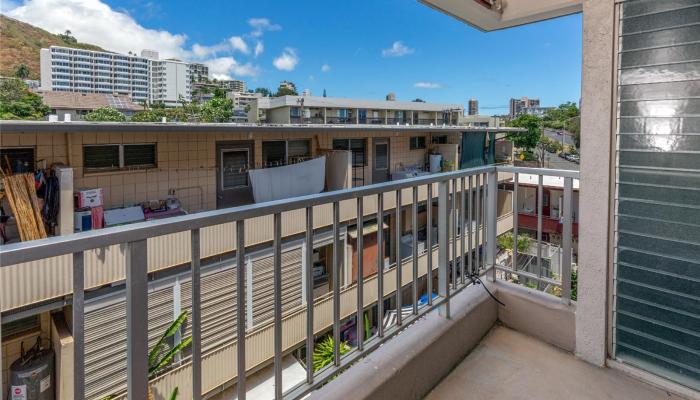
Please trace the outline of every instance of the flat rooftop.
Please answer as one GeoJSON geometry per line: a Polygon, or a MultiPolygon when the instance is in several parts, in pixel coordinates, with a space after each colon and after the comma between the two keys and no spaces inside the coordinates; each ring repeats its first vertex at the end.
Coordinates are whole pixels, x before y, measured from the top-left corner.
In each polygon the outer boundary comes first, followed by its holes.
{"type": "Polygon", "coordinates": [[[133,131],[142,132],[146,131],[155,132],[161,131],[168,132],[184,131],[188,132],[199,131],[211,133],[242,132],[299,131],[315,131],[322,132],[335,131],[371,131],[416,132],[525,132],[525,128],[503,127],[476,127],[445,125],[385,125],[363,124],[266,124],[244,123],[193,123],[177,122],[155,123],[129,122],[90,122],[86,121],[64,122],[2,120],[0,124],[0,129],[4,132],[42,131],[107,132],[113,131],[126,132],[133,131]]]}

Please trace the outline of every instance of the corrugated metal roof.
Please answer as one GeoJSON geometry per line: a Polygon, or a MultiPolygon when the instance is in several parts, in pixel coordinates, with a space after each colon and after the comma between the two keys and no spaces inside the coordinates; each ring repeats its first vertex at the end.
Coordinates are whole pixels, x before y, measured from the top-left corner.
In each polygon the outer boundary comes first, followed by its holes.
{"type": "Polygon", "coordinates": [[[140,111],[144,109],[143,106],[133,102],[127,96],[110,94],[69,92],[49,91],[38,91],[37,94],[42,97],[43,102],[50,108],[55,109],[70,109],[91,110],[103,107],[113,107],[119,110],[134,111],[140,111]]]}

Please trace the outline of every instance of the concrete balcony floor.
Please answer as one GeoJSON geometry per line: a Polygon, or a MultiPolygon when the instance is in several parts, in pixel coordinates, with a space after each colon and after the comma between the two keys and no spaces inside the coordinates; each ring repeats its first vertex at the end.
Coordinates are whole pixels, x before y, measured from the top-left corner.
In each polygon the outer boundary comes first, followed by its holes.
{"type": "Polygon", "coordinates": [[[509,400],[513,399],[568,400],[633,399],[638,400],[683,399],[650,385],[636,380],[616,370],[596,367],[580,360],[571,354],[526,335],[497,324],[473,351],[428,394],[425,399],[432,400],[469,399],[474,400],[509,400]]]}

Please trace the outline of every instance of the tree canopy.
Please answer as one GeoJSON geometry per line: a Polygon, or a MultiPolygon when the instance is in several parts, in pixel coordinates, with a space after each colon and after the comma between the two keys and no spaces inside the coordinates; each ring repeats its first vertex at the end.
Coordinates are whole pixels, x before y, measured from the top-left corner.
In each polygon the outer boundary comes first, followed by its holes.
{"type": "Polygon", "coordinates": [[[512,141],[515,146],[530,151],[536,147],[542,131],[541,126],[541,119],[533,115],[523,114],[509,122],[509,126],[514,127],[519,127],[528,129],[526,133],[517,132],[508,134],[508,138],[512,141]]]}
{"type": "Polygon", "coordinates": [[[84,119],[87,121],[99,121],[118,122],[122,122],[126,121],[125,115],[113,107],[107,107],[101,107],[91,111],[85,115],[84,119]]]}
{"type": "Polygon", "coordinates": [[[260,93],[265,97],[270,97],[271,95],[271,90],[267,88],[261,87],[259,87],[254,90],[254,93],[260,93]]]}
{"type": "Polygon", "coordinates": [[[287,95],[296,96],[299,94],[296,91],[290,88],[286,87],[279,87],[275,95],[275,97],[283,96],[287,95]]]}
{"type": "Polygon", "coordinates": [[[16,69],[15,70],[15,77],[16,77],[20,79],[26,79],[28,78],[30,74],[30,70],[28,66],[26,64],[22,63],[22,64],[18,65],[16,69]]]}
{"type": "Polygon", "coordinates": [[[28,90],[27,86],[19,79],[11,78],[9,79],[0,79],[0,119],[8,120],[10,119],[39,120],[44,118],[51,110],[44,104],[40,96],[28,90]]]}

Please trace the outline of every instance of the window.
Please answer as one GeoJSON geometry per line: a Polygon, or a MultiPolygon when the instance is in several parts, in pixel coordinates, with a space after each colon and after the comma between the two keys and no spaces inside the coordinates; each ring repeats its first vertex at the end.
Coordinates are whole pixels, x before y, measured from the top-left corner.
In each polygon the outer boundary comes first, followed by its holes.
{"type": "Polygon", "coordinates": [[[10,170],[14,172],[33,172],[35,168],[35,149],[32,147],[23,147],[21,148],[6,148],[0,149],[0,167],[5,171],[10,170]]]}
{"type": "Polygon", "coordinates": [[[290,116],[293,117],[300,117],[300,108],[296,107],[292,107],[291,109],[290,107],[290,116]]]}
{"type": "Polygon", "coordinates": [[[311,158],[311,141],[308,139],[303,139],[299,140],[291,140],[287,142],[287,157],[288,163],[294,163],[306,160],[311,158]]]}
{"type": "Polygon", "coordinates": [[[411,137],[410,140],[410,150],[423,149],[427,148],[426,147],[426,138],[421,136],[417,136],[419,137],[411,137]]]}
{"type": "Polygon", "coordinates": [[[280,166],[286,164],[286,141],[264,141],[262,145],[263,168],[280,166]]]}
{"type": "Polygon", "coordinates": [[[434,144],[447,144],[447,135],[440,135],[438,136],[432,136],[432,140],[431,143],[434,144]]]}
{"type": "Polygon", "coordinates": [[[367,165],[366,154],[366,139],[362,138],[358,139],[333,139],[333,150],[350,150],[352,153],[353,163],[353,167],[361,167],[367,165]]]}
{"type": "Polygon", "coordinates": [[[83,147],[83,163],[86,172],[98,172],[125,169],[152,168],[156,167],[156,144],[132,144],[122,145],[114,144],[112,145],[87,145],[83,147]]]}

